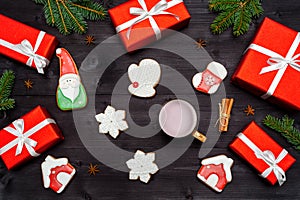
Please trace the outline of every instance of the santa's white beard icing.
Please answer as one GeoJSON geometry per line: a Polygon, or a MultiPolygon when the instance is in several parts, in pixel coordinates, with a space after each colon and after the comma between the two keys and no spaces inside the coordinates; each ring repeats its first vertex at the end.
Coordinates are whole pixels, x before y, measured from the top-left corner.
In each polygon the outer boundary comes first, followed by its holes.
{"type": "Polygon", "coordinates": [[[59,80],[59,87],[63,95],[69,99],[73,102],[78,97],[80,90],[80,78],[78,75],[74,74],[65,74],[67,75],[63,75],[59,80]]]}

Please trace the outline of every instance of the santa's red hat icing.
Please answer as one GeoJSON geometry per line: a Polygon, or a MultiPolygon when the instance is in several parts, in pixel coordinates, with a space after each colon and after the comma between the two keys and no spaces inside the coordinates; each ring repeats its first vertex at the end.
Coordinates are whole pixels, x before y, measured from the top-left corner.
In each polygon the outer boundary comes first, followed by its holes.
{"type": "Polygon", "coordinates": [[[62,80],[61,81],[69,78],[80,79],[79,76],[79,74],[75,63],[73,59],[67,50],[63,48],[59,48],[56,50],[56,54],[59,59],[60,63],[60,76],[62,80]]]}

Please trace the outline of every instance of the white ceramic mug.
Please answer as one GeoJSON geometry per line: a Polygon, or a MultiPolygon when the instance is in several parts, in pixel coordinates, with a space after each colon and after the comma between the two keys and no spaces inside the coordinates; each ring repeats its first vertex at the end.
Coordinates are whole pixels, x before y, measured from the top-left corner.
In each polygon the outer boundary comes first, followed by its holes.
{"type": "Polygon", "coordinates": [[[168,102],[168,103],[163,106],[159,114],[159,122],[160,126],[165,133],[170,136],[176,138],[181,138],[191,134],[198,139],[203,142],[204,142],[206,138],[203,134],[199,133],[196,129],[197,121],[197,116],[196,112],[194,108],[191,104],[186,101],[178,99],[177,100],[173,100],[168,102]]]}

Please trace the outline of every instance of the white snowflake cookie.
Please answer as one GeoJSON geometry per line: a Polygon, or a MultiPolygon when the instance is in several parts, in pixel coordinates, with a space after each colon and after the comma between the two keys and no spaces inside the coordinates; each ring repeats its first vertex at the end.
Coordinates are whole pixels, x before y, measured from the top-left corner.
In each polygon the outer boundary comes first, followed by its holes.
{"type": "Polygon", "coordinates": [[[125,117],[126,115],[124,110],[117,110],[117,111],[111,106],[107,106],[104,112],[104,113],[97,114],[95,117],[98,122],[100,123],[99,128],[99,132],[102,133],[106,134],[108,133],[115,139],[118,137],[119,133],[119,131],[123,131],[127,129],[128,129],[128,125],[126,121],[125,122],[125,117]]]}
{"type": "Polygon", "coordinates": [[[135,154],[133,159],[128,160],[126,163],[128,167],[130,170],[129,174],[129,178],[130,180],[134,180],[141,179],[139,180],[145,183],[148,183],[151,177],[151,174],[155,174],[159,169],[157,165],[154,163],[155,157],[155,153],[144,153],[143,151],[139,150],[137,150],[135,154]]]}

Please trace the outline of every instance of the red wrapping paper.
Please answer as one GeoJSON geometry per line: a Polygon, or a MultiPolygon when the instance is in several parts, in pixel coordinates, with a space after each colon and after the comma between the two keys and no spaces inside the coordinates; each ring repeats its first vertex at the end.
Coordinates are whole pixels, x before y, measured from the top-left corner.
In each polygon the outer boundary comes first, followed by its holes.
{"type": "MultiPolygon", "coordinates": [[[[45,151],[51,147],[58,142],[64,139],[59,128],[56,124],[50,124],[47,125],[37,132],[28,137],[34,140],[38,143],[34,149],[36,153],[40,153],[39,154],[45,151]]],[[[16,156],[17,145],[8,150],[0,156],[9,170],[18,166],[24,163],[33,158],[29,153],[25,146],[23,146],[21,154],[16,156]]],[[[24,129],[23,133],[24,133],[44,120],[51,117],[45,108],[41,107],[42,106],[38,106],[20,118],[24,120],[24,129]]],[[[0,148],[4,147],[8,143],[16,139],[17,137],[3,129],[0,132],[0,148]]],[[[13,124],[9,124],[10,127],[14,128],[13,124]]]]}
{"type": "MultiPolygon", "coordinates": [[[[37,38],[40,32],[41,31],[26,25],[0,14],[0,39],[1,39],[13,44],[20,44],[25,38],[29,41],[33,47],[36,43],[37,38]]],[[[36,53],[37,54],[50,60],[54,52],[56,47],[58,44],[58,40],[53,36],[49,34],[45,34],[45,35],[36,53]]],[[[20,62],[26,64],[28,57],[5,47],[0,44],[0,53],[4,55],[20,62]]],[[[31,67],[36,68],[34,61],[31,67]]]]}
{"type": "MultiPolygon", "coordinates": [[[[265,132],[253,121],[241,132],[249,139],[262,151],[269,150],[273,152],[276,159],[280,153],[284,149],[278,144],[265,132]]],[[[261,159],[258,159],[255,155],[252,149],[249,148],[242,140],[237,137],[229,146],[232,150],[245,160],[257,170],[259,174],[265,171],[269,166],[266,162],[261,159]]],[[[296,160],[288,153],[277,165],[282,168],[285,172],[291,167],[296,160]]],[[[273,185],[278,181],[273,171],[271,174],[265,178],[273,185]]]]}
{"type": "MultiPolygon", "coordinates": [[[[133,26],[130,35],[129,40],[126,35],[128,28],[120,32],[119,35],[124,44],[127,51],[132,51],[136,49],[140,48],[153,42],[157,40],[154,32],[148,19],[145,20],[134,25],[133,26]]],[[[174,16],[168,15],[157,15],[153,17],[161,31],[163,38],[165,34],[164,29],[171,29],[178,30],[182,28],[188,24],[191,17],[186,8],[183,2],[175,6],[165,10],[167,12],[173,13],[179,17],[178,21],[174,16]]],[[[142,8],[141,7],[137,0],[130,0],[126,2],[109,10],[108,12],[114,27],[116,27],[128,21],[137,17],[137,15],[130,14],[129,9],[132,7],[142,8]]],[[[148,10],[149,10],[161,0],[145,0],[148,10]]],[[[168,3],[171,0],[167,0],[168,3]]]]}
{"type": "MultiPolygon", "coordinates": [[[[277,70],[259,75],[260,71],[265,67],[269,65],[266,61],[271,57],[251,49],[249,49],[244,55],[236,71],[232,77],[232,82],[252,93],[258,96],[264,95],[268,90],[278,71],[277,70]]],[[[298,32],[274,21],[268,18],[265,18],[262,23],[255,36],[252,43],[259,45],[277,53],[285,57],[291,46],[298,32]]],[[[272,103],[282,106],[286,108],[300,110],[300,87],[298,86],[300,79],[300,72],[289,66],[288,66],[273,95],[267,99],[272,103]]],[[[300,54],[300,48],[299,45],[294,55],[300,54]]]]}

